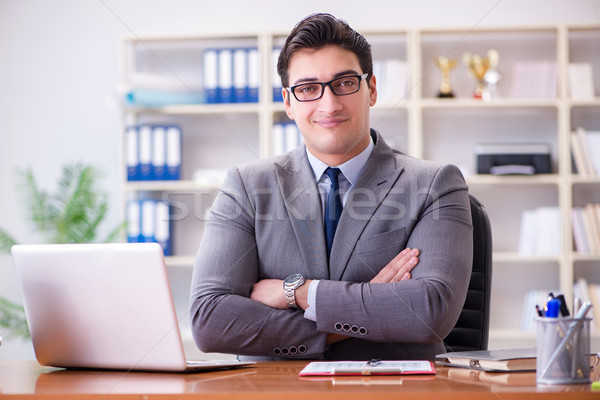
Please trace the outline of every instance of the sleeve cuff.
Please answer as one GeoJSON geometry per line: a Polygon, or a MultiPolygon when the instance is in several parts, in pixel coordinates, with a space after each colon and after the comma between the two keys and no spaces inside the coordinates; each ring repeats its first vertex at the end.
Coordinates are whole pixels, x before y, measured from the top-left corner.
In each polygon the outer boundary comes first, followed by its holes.
{"type": "Polygon", "coordinates": [[[304,314],[304,318],[308,319],[312,321],[316,322],[316,295],[317,289],[319,282],[318,280],[312,280],[309,287],[307,298],[308,306],[305,310],[304,314]]]}

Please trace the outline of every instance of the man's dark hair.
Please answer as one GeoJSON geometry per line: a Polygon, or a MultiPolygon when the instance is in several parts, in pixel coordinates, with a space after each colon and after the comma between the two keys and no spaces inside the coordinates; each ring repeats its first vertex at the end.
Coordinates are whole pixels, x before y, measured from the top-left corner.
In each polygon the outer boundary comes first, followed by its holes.
{"type": "Polygon", "coordinates": [[[363,36],[354,30],[344,21],[336,18],[330,14],[321,13],[310,15],[298,23],[291,32],[282,48],[278,61],[277,67],[277,71],[280,76],[283,88],[289,86],[289,77],[288,73],[289,63],[293,55],[298,51],[305,48],[312,49],[320,49],[328,45],[337,45],[356,54],[363,73],[368,73],[367,82],[369,82],[373,72],[371,46],[363,36]]]}

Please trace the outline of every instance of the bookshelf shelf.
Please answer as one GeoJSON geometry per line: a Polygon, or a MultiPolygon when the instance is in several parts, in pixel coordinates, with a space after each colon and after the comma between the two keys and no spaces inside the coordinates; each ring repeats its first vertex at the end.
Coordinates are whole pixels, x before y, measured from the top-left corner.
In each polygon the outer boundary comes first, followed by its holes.
{"type": "Polygon", "coordinates": [[[420,101],[420,105],[424,108],[429,108],[433,109],[438,108],[470,108],[474,109],[483,108],[517,108],[521,107],[534,108],[545,108],[549,107],[554,108],[558,107],[559,103],[558,99],[523,99],[503,98],[501,99],[492,99],[488,101],[483,101],[475,99],[424,99],[420,101]]]}
{"type": "Polygon", "coordinates": [[[217,190],[221,185],[217,183],[213,184],[200,184],[192,180],[181,180],[177,181],[129,181],[125,186],[125,190],[130,191],[136,191],[140,192],[145,191],[165,192],[172,191],[187,191],[210,190],[217,190]]]}
{"type": "MultiPolygon", "coordinates": [[[[464,171],[470,190],[486,207],[491,219],[494,242],[494,263],[490,346],[535,344],[535,333],[520,331],[520,306],[528,291],[559,288],[571,301],[574,282],[581,278],[600,284],[600,254],[580,254],[574,250],[571,209],[589,202],[600,202],[600,177],[575,175],[572,166],[570,134],[577,127],[600,131],[600,53],[596,50],[600,36],[600,26],[546,25],[542,26],[463,28],[382,29],[362,32],[372,44],[374,62],[403,62],[409,72],[401,90],[391,89],[384,78],[377,76],[379,100],[372,110],[371,124],[397,149],[413,156],[458,165],[464,171]],[[527,176],[508,175],[500,176],[477,174],[474,146],[483,143],[545,143],[551,147],[551,173],[527,176]],[[560,211],[560,242],[557,255],[523,256],[518,251],[522,214],[538,207],[557,207],[560,211]],[[461,61],[464,51],[482,55],[492,48],[500,51],[498,95],[486,102],[472,98],[475,82],[461,61]],[[515,81],[515,64],[540,60],[556,64],[555,90],[551,96],[521,98],[522,93],[511,84],[515,81]],[[594,97],[587,99],[571,99],[569,72],[569,63],[589,63],[593,67],[594,97]],[[455,99],[436,98],[442,76],[434,61],[441,55],[457,60],[457,66],[449,75],[455,99]]],[[[207,49],[248,47],[257,48],[259,67],[258,102],[251,103],[165,105],[161,107],[123,107],[123,127],[144,123],[172,123],[182,126],[182,181],[129,182],[123,172],[123,216],[129,199],[145,196],[174,198],[186,217],[173,222],[173,256],[166,258],[169,267],[191,267],[204,227],[205,214],[218,190],[218,184],[200,184],[194,180],[195,171],[205,169],[223,170],[231,166],[273,155],[275,124],[288,121],[283,103],[274,99],[274,49],[281,46],[286,36],[284,32],[251,32],[243,34],[205,35],[188,34],[127,36],[121,42],[121,66],[123,79],[137,71],[165,76],[174,75],[195,89],[203,85],[203,52],[207,49]]],[[[121,167],[125,172],[125,139],[123,134],[121,167]]],[[[185,268],[173,268],[184,275],[185,268]]]]}
{"type": "Polygon", "coordinates": [[[493,256],[493,262],[510,263],[514,263],[531,264],[543,262],[545,263],[549,262],[554,263],[558,263],[560,260],[558,256],[539,256],[535,255],[529,256],[522,255],[517,252],[494,252],[492,258],[493,256]]]}
{"type": "Polygon", "coordinates": [[[500,176],[479,174],[477,175],[467,175],[466,180],[469,185],[530,185],[534,184],[539,185],[558,185],[561,179],[558,174],[546,174],[526,175],[522,176],[518,175],[508,175],[500,176]]]}
{"type": "Polygon", "coordinates": [[[195,263],[194,262],[195,257],[191,256],[170,256],[165,258],[165,262],[168,268],[169,267],[177,267],[188,268],[195,263]]]}
{"type": "Polygon", "coordinates": [[[161,107],[129,107],[126,111],[132,114],[151,114],[180,115],[203,115],[226,114],[259,114],[259,106],[255,104],[194,104],[192,105],[172,105],[161,107]]]}

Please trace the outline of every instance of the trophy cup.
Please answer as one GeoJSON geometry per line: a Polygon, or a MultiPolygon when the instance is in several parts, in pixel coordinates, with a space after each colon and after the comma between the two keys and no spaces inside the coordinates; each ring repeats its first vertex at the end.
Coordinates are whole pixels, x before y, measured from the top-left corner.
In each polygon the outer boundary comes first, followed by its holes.
{"type": "Polygon", "coordinates": [[[495,93],[496,84],[500,78],[496,68],[498,64],[499,56],[498,52],[494,49],[490,49],[485,57],[471,54],[470,52],[465,52],[462,57],[463,63],[467,66],[471,76],[473,76],[476,80],[476,86],[473,97],[478,99],[489,100],[495,93]]]}
{"type": "Polygon", "coordinates": [[[450,72],[456,65],[456,60],[451,60],[445,57],[441,56],[436,61],[436,65],[440,70],[442,74],[442,79],[439,92],[437,96],[439,98],[453,98],[454,95],[451,89],[450,80],[450,72]]]}

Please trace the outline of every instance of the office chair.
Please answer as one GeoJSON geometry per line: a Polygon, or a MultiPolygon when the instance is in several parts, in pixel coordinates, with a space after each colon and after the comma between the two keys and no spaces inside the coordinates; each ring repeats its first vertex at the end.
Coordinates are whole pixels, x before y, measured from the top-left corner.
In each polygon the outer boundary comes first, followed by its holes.
{"type": "Polygon", "coordinates": [[[492,239],[489,219],[484,207],[474,196],[470,195],[470,199],[473,228],[473,260],[472,271],[467,296],[459,318],[455,326],[444,341],[448,352],[480,350],[486,350],[488,345],[490,314],[490,303],[492,268],[492,239]]]}

